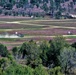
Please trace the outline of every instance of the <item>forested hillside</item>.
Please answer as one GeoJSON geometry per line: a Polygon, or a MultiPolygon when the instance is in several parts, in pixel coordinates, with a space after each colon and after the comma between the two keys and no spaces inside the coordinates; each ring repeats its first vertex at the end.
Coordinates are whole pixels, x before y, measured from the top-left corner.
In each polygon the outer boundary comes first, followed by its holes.
{"type": "Polygon", "coordinates": [[[72,13],[72,14],[76,14],[76,0],[0,0],[0,14],[3,15],[19,16],[29,16],[33,15],[37,17],[40,16],[45,16],[45,14],[51,14],[52,17],[63,14],[63,13],[67,14],[72,13]]]}

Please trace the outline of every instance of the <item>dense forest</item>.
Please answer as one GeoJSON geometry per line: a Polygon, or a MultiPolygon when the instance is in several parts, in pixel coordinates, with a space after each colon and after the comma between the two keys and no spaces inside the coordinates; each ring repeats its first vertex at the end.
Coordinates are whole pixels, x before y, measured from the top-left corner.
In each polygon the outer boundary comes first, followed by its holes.
{"type": "Polygon", "coordinates": [[[71,13],[76,14],[76,0],[0,0],[0,14],[2,15],[17,16],[32,16],[33,15],[37,17],[41,17],[42,16],[43,17],[48,14],[52,15],[51,16],[51,17],[55,17],[56,15],[56,18],[61,16],[61,14],[64,14],[62,13],[67,14],[71,13]]]}
{"type": "Polygon", "coordinates": [[[32,40],[24,42],[21,46],[17,47],[15,47],[10,51],[8,51],[6,46],[2,44],[0,44],[0,75],[62,75],[66,74],[64,75],[69,75],[75,72],[76,71],[74,71],[76,67],[75,68],[76,64],[76,42],[75,42],[71,44],[70,45],[67,41],[66,43],[65,37],[64,39],[62,36],[58,36],[56,37],[52,40],[48,41],[34,41],[32,40]]]}

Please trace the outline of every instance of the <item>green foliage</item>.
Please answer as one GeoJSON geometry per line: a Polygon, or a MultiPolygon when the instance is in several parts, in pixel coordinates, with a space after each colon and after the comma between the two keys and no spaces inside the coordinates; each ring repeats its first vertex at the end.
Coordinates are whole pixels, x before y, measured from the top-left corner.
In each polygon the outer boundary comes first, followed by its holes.
{"type": "Polygon", "coordinates": [[[37,64],[41,63],[40,54],[41,53],[39,48],[35,42],[33,41],[28,42],[23,43],[23,46],[22,44],[20,51],[22,55],[22,58],[25,58],[25,56],[28,62],[27,64],[34,66],[39,65],[37,64]]]}
{"type": "Polygon", "coordinates": [[[76,52],[74,48],[70,47],[66,48],[64,48],[60,53],[59,59],[61,68],[62,68],[62,70],[65,74],[72,71],[70,71],[71,69],[72,68],[73,68],[75,64],[76,66],[76,57],[75,59],[76,55],[76,52]]]}
{"type": "Polygon", "coordinates": [[[7,57],[11,64],[15,64],[16,63],[12,54],[9,53],[8,56],[9,57],[7,57]]]}
{"type": "Polygon", "coordinates": [[[16,64],[17,65],[12,65],[8,67],[5,71],[6,75],[33,75],[33,69],[27,66],[18,65],[16,64]]]}
{"type": "Polygon", "coordinates": [[[7,3],[4,5],[4,9],[11,10],[13,6],[11,3],[7,3]]]}
{"type": "Polygon", "coordinates": [[[10,62],[9,62],[8,58],[0,58],[0,67],[2,72],[3,74],[3,72],[6,68],[7,67],[8,67],[10,62]]]}
{"type": "Polygon", "coordinates": [[[55,4],[54,0],[50,0],[50,7],[49,8],[52,14],[52,17],[56,16],[55,15],[55,13],[54,12],[56,7],[55,4]]]}
{"type": "Polygon", "coordinates": [[[47,64],[48,59],[47,54],[48,50],[49,52],[50,45],[47,41],[43,41],[40,46],[41,51],[42,51],[40,56],[42,60],[42,63],[45,67],[47,64]]]}
{"type": "Polygon", "coordinates": [[[76,54],[75,45],[76,43],[74,43],[70,46],[67,42],[66,44],[65,38],[62,37],[62,36],[58,36],[56,37],[52,40],[48,41],[42,41],[38,43],[36,43],[36,42],[32,40],[28,42],[24,42],[21,47],[15,47],[12,49],[12,53],[10,52],[9,54],[5,45],[0,44],[0,56],[1,54],[0,63],[0,75],[64,75],[61,73],[66,73],[64,74],[70,73],[72,68],[76,65],[76,54]],[[14,59],[15,56],[18,59],[14,59]]]}
{"type": "Polygon", "coordinates": [[[45,11],[48,11],[49,9],[46,3],[45,2],[41,8],[45,11]]]}
{"type": "Polygon", "coordinates": [[[25,56],[25,54],[28,55],[29,54],[30,46],[29,48],[29,44],[30,43],[26,42],[24,43],[23,43],[21,47],[19,52],[22,54],[22,58],[26,57],[25,56]]]}
{"type": "Polygon", "coordinates": [[[55,0],[56,6],[59,10],[60,7],[60,4],[62,0],[55,0]]]}
{"type": "Polygon", "coordinates": [[[60,54],[60,52],[66,45],[65,39],[61,36],[58,36],[54,38],[50,43],[50,49],[47,54],[48,54],[48,63],[50,64],[51,63],[55,65],[56,66],[60,65],[59,64],[59,60],[58,57],[60,54]]]}
{"type": "Polygon", "coordinates": [[[2,69],[0,67],[0,75],[3,75],[2,69]]]}
{"type": "Polygon", "coordinates": [[[18,48],[16,47],[15,46],[12,50],[12,52],[15,58],[16,59],[18,55],[18,48]]]}
{"type": "Polygon", "coordinates": [[[0,44],[0,56],[5,57],[9,54],[8,53],[7,47],[2,44],[0,44]]]}
{"type": "Polygon", "coordinates": [[[30,3],[34,5],[37,3],[37,0],[30,0],[30,3]]]}
{"type": "Polygon", "coordinates": [[[63,49],[66,45],[66,43],[65,38],[61,36],[58,36],[54,38],[51,42],[50,46],[52,49],[53,50],[59,50],[63,49]]]}
{"type": "Polygon", "coordinates": [[[74,42],[71,46],[75,48],[76,50],[76,42],[74,42]]]}
{"type": "Polygon", "coordinates": [[[49,75],[46,69],[46,68],[41,65],[39,65],[39,66],[35,68],[34,75],[49,75]]]}
{"type": "MultiPolygon", "coordinates": [[[[24,10],[23,11],[26,12],[29,17],[28,13],[25,10],[27,8],[30,11],[28,8],[33,8],[35,4],[38,7],[40,8],[41,7],[45,12],[47,14],[47,13],[51,13],[53,18],[54,18],[54,17],[58,19],[62,16],[58,13],[61,12],[64,8],[61,6],[61,3],[63,3],[70,0],[0,0],[0,6],[2,6],[2,11],[4,11],[4,8],[5,10],[11,10],[13,15],[13,16],[18,16],[18,13],[16,12],[16,13],[13,13],[12,9],[14,8],[14,6],[18,7],[16,8],[18,10],[17,8],[23,8],[24,10]],[[58,11],[55,16],[55,11],[58,11]],[[29,1],[31,2],[29,3],[29,1]],[[50,3],[49,3],[50,2],[50,3]],[[49,3],[49,4],[48,3],[49,3]],[[48,6],[47,6],[48,5],[48,6]]],[[[74,11],[73,7],[74,8],[74,5],[75,5],[76,1],[74,0],[72,2],[69,2],[69,5],[68,5],[68,11],[71,11],[71,9],[74,11]],[[70,8],[72,8],[70,9],[70,8]]],[[[21,14],[20,16],[25,16],[25,14],[22,13],[21,14]]],[[[7,15],[8,13],[6,12],[6,13],[4,13],[2,12],[2,14],[6,14],[7,15]]],[[[66,8],[65,9],[67,11],[66,8]]],[[[15,9],[14,10],[15,10],[15,9]]],[[[32,10],[32,9],[31,9],[32,10]]],[[[35,12],[34,12],[35,13],[35,12]]],[[[11,14],[10,15],[11,15],[11,14]]]]}
{"type": "Polygon", "coordinates": [[[53,68],[49,70],[49,75],[63,75],[61,72],[61,67],[56,67],[54,68],[53,68]]]}

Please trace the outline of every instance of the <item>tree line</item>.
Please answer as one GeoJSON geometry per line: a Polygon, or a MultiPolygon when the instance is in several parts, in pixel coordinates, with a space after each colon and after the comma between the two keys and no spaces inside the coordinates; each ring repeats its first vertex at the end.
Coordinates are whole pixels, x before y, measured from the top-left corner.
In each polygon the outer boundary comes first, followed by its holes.
{"type": "Polygon", "coordinates": [[[61,3],[65,3],[64,4],[68,1],[70,0],[29,0],[31,1],[27,0],[0,0],[0,6],[1,6],[0,10],[0,14],[4,14],[6,17],[6,15],[13,16],[24,16],[29,15],[27,16],[32,16],[32,15],[36,17],[41,17],[45,16],[45,14],[52,14],[51,15],[51,17],[59,19],[60,17],[61,19],[61,14],[66,12],[69,13],[72,11],[75,12],[76,10],[75,8],[74,10],[74,5],[76,4],[76,0],[74,0],[68,4],[68,7],[67,7],[61,6],[61,3]],[[39,8],[41,9],[39,10],[44,10],[42,12],[36,11],[38,12],[34,12],[30,10],[33,9],[35,5],[36,9],[39,8]],[[27,9],[30,11],[25,10],[27,9]],[[22,8],[24,10],[21,10],[22,8]],[[20,7],[21,9],[19,9],[20,7]],[[42,13],[46,13],[44,14],[42,13]],[[68,11],[67,9],[68,8],[68,11]]]}
{"type": "Polygon", "coordinates": [[[53,40],[47,41],[41,41],[37,42],[32,40],[24,42],[21,46],[17,47],[14,47],[11,51],[11,52],[8,51],[6,46],[2,44],[0,44],[0,75],[62,75],[66,74],[64,75],[70,75],[68,74],[74,73],[74,68],[76,68],[76,67],[74,67],[76,64],[76,42],[75,42],[72,44],[67,43],[65,39],[66,38],[61,37],[63,36],[57,36],[59,37],[55,37],[53,40]]]}

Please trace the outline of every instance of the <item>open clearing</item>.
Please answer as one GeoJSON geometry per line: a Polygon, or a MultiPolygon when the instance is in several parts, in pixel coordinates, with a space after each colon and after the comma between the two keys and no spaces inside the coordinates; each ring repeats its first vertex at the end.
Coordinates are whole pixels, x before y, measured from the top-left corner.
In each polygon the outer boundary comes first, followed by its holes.
{"type": "Polygon", "coordinates": [[[6,44],[5,45],[9,48],[7,49],[11,49],[12,47],[21,45],[23,42],[33,39],[34,40],[49,40],[58,35],[64,35],[64,37],[65,37],[67,41],[71,42],[75,42],[76,40],[76,19],[71,19],[73,20],[69,19],[71,20],[67,19],[59,20],[36,20],[32,19],[34,20],[28,19],[30,20],[23,18],[24,19],[17,18],[19,19],[14,19],[10,18],[12,19],[8,18],[9,19],[5,18],[4,19],[0,19],[0,34],[4,33],[8,32],[6,33],[12,34],[16,32],[23,34],[24,34],[24,37],[22,38],[0,38],[0,43],[6,44]],[[72,34],[73,35],[68,35],[69,30],[72,34]]]}

